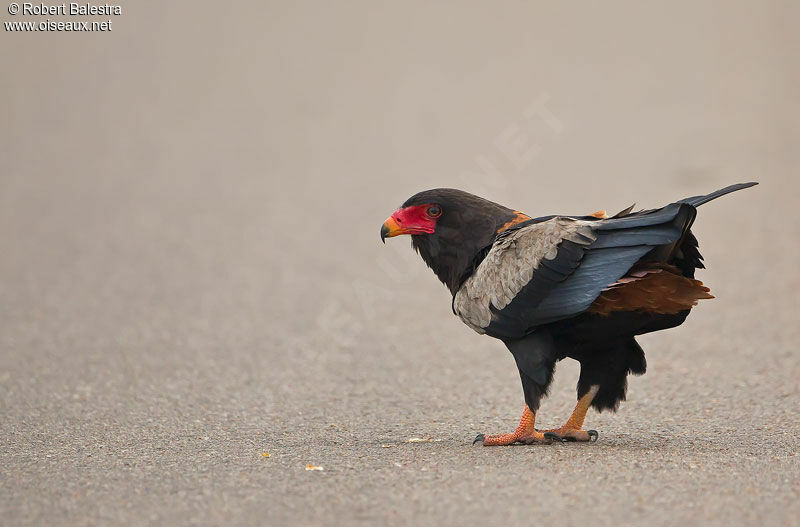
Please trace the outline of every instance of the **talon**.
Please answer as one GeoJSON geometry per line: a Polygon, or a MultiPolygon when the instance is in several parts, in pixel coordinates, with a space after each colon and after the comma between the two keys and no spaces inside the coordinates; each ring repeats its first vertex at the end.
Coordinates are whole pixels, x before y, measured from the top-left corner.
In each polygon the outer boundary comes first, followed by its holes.
{"type": "Polygon", "coordinates": [[[472,444],[474,445],[475,444],[479,442],[483,443],[485,440],[485,434],[481,433],[479,433],[474,440],[472,444]]]}
{"type": "Polygon", "coordinates": [[[587,432],[589,436],[589,441],[592,442],[596,442],[599,436],[598,432],[595,430],[591,430],[587,431],[587,432]]]}

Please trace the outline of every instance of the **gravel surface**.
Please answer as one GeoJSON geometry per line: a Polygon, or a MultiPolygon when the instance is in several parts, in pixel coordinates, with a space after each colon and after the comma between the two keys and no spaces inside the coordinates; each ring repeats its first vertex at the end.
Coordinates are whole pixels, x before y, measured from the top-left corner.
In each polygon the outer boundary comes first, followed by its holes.
{"type": "MultiPolygon", "coordinates": [[[[639,4],[570,8],[545,3],[466,8],[429,4],[379,9],[370,2],[287,6],[239,3],[224,10],[209,2],[143,2],[128,2],[110,34],[3,33],[0,54],[4,75],[0,93],[8,114],[0,128],[0,513],[2,525],[477,525],[541,523],[559,525],[797,525],[800,520],[800,288],[798,43],[798,8],[779,2],[677,2],[654,11],[639,4]],[[451,315],[449,295],[402,238],[379,242],[379,225],[408,195],[431,186],[458,186],[533,214],[615,212],[635,201],[644,208],[751,179],[762,184],[701,207],[695,230],[709,269],[699,274],[718,298],[703,302],[680,328],[642,337],[649,373],[630,379],[628,399],[617,414],[590,412],[586,424],[600,432],[598,443],[486,448],[470,444],[475,434],[511,431],[524,405],[513,359],[499,342],[475,334],[451,315]]],[[[565,360],[540,414],[541,426],[561,424],[573,407],[577,365],[565,360]]]]}

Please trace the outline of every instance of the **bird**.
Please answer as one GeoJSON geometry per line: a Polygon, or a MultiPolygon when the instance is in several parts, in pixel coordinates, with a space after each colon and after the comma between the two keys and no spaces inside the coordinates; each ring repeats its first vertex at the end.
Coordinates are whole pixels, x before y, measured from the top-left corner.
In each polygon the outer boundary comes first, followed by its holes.
{"type": "Polygon", "coordinates": [[[513,356],[520,376],[525,405],[518,427],[509,434],[478,434],[473,442],[487,447],[560,441],[595,442],[599,432],[583,428],[588,409],[616,411],[626,396],[628,374],[641,375],[646,372],[646,358],[635,337],[681,325],[699,300],[714,298],[709,288],[695,278],[695,270],[705,268],[697,240],[691,230],[699,206],[724,195],[757,185],[750,182],[732,185],[706,195],[689,197],[656,209],[633,211],[633,205],[610,217],[602,210],[588,215],[555,215],[535,217],[458,189],[440,188],[422,191],[410,197],[381,225],[380,240],[410,234],[412,247],[452,294],[451,311],[475,332],[501,340],[513,356]],[[569,358],[580,362],[576,404],[570,418],[559,428],[539,430],[535,423],[541,400],[547,395],[557,361],[569,358]]]}

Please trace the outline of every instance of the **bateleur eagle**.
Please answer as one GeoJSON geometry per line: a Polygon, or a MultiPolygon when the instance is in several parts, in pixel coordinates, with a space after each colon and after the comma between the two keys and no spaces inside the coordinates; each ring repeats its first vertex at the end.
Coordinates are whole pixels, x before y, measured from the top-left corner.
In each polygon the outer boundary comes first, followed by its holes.
{"type": "Polygon", "coordinates": [[[526,405],[519,425],[513,433],[497,435],[479,434],[475,440],[486,446],[559,440],[596,441],[597,431],[582,429],[588,408],[616,410],[626,394],[627,374],[645,374],[646,360],[634,336],[679,326],[700,299],[713,298],[702,282],[694,279],[695,270],[704,267],[695,236],[690,231],[698,206],[726,194],[756,185],[752,182],[733,185],[704,196],[689,197],[657,209],[632,212],[632,207],[608,218],[603,211],[585,216],[548,216],[536,218],[460,190],[441,188],[416,193],[386,220],[381,229],[381,239],[409,233],[413,247],[452,294],[452,312],[474,331],[502,340],[512,354],[519,370],[526,405]],[[581,368],[577,386],[578,403],[565,425],[553,430],[536,430],[535,415],[552,379],[555,363],[567,356],[580,362],[581,368]]]}

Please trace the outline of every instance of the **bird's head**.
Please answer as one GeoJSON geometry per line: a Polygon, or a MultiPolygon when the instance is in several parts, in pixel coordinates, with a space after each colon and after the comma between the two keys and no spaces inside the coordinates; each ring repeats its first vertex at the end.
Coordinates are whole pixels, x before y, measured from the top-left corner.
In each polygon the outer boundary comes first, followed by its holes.
{"type": "Polygon", "coordinates": [[[498,231],[518,217],[520,213],[480,197],[455,189],[440,188],[420,192],[411,197],[385,221],[381,229],[381,240],[405,234],[411,235],[412,245],[445,285],[453,292],[458,288],[464,273],[481,250],[491,244],[498,231]]]}

